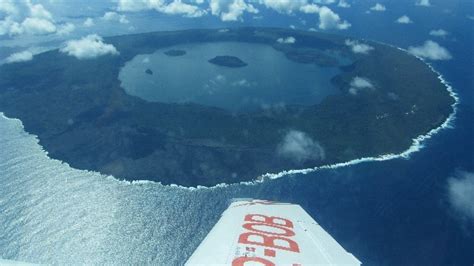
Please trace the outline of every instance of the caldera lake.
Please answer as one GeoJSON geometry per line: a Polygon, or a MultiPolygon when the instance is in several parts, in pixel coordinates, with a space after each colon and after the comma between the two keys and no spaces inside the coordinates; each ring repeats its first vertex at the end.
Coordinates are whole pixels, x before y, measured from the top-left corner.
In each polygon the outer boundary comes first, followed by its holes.
{"type": "Polygon", "coordinates": [[[324,67],[313,64],[298,63],[287,58],[284,53],[279,51],[268,45],[255,43],[231,42],[208,42],[177,45],[160,49],[151,54],[141,54],[128,61],[121,70],[119,76],[122,86],[128,94],[153,102],[172,103],[192,103],[221,108],[234,112],[244,112],[295,104],[302,105],[313,105],[318,103],[328,95],[335,94],[339,91],[331,82],[332,78],[341,72],[337,67],[324,67]],[[209,60],[220,56],[231,56],[239,59],[247,64],[242,67],[229,67],[213,64],[209,60]],[[179,56],[170,56],[165,53],[170,50],[183,51],[187,52],[179,56]]]}

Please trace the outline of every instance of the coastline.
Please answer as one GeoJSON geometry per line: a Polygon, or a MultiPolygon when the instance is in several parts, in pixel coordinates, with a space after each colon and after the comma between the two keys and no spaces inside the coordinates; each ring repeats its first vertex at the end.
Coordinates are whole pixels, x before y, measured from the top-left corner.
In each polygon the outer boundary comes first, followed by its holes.
{"type": "MultiPolygon", "coordinates": [[[[325,169],[335,169],[368,162],[386,161],[400,158],[409,159],[412,154],[419,151],[425,147],[425,142],[444,129],[453,128],[453,124],[456,117],[459,100],[458,94],[454,91],[452,87],[432,65],[416,55],[416,57],[426,64],[437,76],[440,81],[445,87],[449,94],[455,101],[451,106],[453,110],[443,123],[438,127],[432,129],[425,134],[412,139],[412,143],[410,147],[404,151],[398,154],[390,153],[372,157],[357,158],[346,162],[319,166],[313,168],[295,169],[291,169],[275,173],[268,173],[258,176],[253,181],[245,181],[237,183],[220,183],[213,186],[205,186],[199,185],[195,187],[190,187],[174,184],[164,185],[160,182],[148,180],[133,180],[135,181],[122,180],[110,175],[99,174],[107,179],[113,179],[124,184],[135,185],[140,185],[157,184],[166,187],[172,187],[191,191],[223,188],[232,186],[245,185],[257,185],[269,180],[279,179],[288,175],[299,174],[307,174],[325,169]]],[[[39,143],[39,137],[26,131],[21,120],[16,118],[10,118],[0,111],[0,116],[8,120],[14,120],[19,122],[25,133],[34,137],[41,149],[50,160],[57,160],[49,157],[48,152],[39,143]]],[[[68,163],[58,160],[62,163],[72,168],[68,163]]],[[[394,47],[398,49],[408,53],[407,51],[398,47],[394,47]]],[[[90,170],[84,170],[90,172],[95,172],[90,170]]]]}
{"type": "MultiPolygon", "coordinates": [[[[191,187],[187,187],[174,184],[168,186],[191,190],[210,189],[232,186],[233,185],[256,185],[265,182],[265,180],[272,180],[295,174],[307,174],[325,169],[335,169],[368,162],[373,162],[386,161],[396,159],[409,159],[412,154],[419,151],[425,147],[425,142],[434,136],[442,130],[445,129],[453,128],[453,124],[457,113],[457,106],[459,103],[459,97],[458,95],[440,73],[433,68],[431,64],[428,63],[423,59],[417,56],[416,57],[425,63],[432,71],[438,75],[438,78],[445,87],[449,94],[454,99],[454,103],[450,106],[454,109],[447,118],[439,127],[431,129],[430,131],[413,139],[410,147],[401,153],[397,154],[383,154],[378,156],[359,158],[344,162],[334,164],[318,166],[313,168],[297,169],[291,169],[276,173],[267,173],[256,178],[252,181],[249,181],[232,184],[222,183],[209,187],[203,186],[191,187]]],[[[155,183],[154,181],[149,181],[146,180],[142,181],[132,181],[131,184],[145,184],[150,182],[155,183]]],[[[404,49],[397,47],[396,48],[406,52],[404,49]]]]}
{"type": "MultiPolygon", "coordinates": [[[[341,162],[300,169],[290,169],[277,172],[268,172],[264,174],[258,175],[259,173],[249,176],[248,181],[242,181],[234,183],[222,183],[203,185],[195,184],[181,185],[170,183],[163,184],[162,182],[149,180],[149,176],[141,176],[139,180],[122,179],[112,174],[100,174],[117,180],[132,184],[153,184],[158,183],[163,186],[176,187],[184,189],[193,190],[219,188],[235,185],[253,185],[262,183],[269,179],[277,179],[287,175],[298,174],[306,174],[314,172],[321,169],[334,169],[366,162],[379,161],[384,161],[401,158],[409,158],[411,154],[420,150],[425,146],[424,142],[445,128],[451,128],[457,112],[457,106],[459,102],[459,98],[457,94],[439,72],[435,70],[431,64],[418,56],[412,55],[405,49],[389,44],[381,42],[361,39],[361,40],[378,44],[393,48],[418,59],[434,73],[433,78],[436,77],[446,89],[449,95],[453,100],[450,106],[452,111],[445,113],[446,117],[443,123],[435,128],[426,127],[423,132],[425,133],[414,138],[408,143],[408,137],[406,143],[402,147],[409,146],[404,150],[399,153],[387,153],[385,155],[383,150],[379,149],[379,155],[368,157],[357,158],[341,162]]],[[[22,121],[18,119],[24,131],[25,132],[35,137],[38,144],[40,143],[37,135],[30,133],[26,131],[22,121]]],[[[49,156],[49,152],[40,144],[41,149],[47,154],[49,159],[54,159],[49,156]]],[[[87,168],[83,169],[87,171],[99,173],[100,172],[87,168]]],[[[6,117],[2,111],[0,114],[8,119],[17,119],[6,117]]],[[[68,165],[65,161],[57,160],[68,165]]],[[[158,180],[167,180],[162,178],[158,178],[158,180]]]]}

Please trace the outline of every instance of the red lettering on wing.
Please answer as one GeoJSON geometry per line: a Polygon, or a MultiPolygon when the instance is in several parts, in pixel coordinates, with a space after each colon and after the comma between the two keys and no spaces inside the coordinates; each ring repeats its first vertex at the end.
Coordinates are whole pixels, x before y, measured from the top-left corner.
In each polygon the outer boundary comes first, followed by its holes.
{"type": "Polygon", "coordinates": [[[279,249],[299,253],[299,249],[298,244],[294,241],[288,238],[277,236],[271,236],[259,233],[251,232],[247,232],[239,235],[239,243],[244,244],[250,244],[262,246],[266,247],[271,248],[279,249]],[[286,243],[283,245],[277,244],[277,240],[281,243],[286,243]],[[251,240],[251,238],[254,239],[255,240],[251,240]]]}

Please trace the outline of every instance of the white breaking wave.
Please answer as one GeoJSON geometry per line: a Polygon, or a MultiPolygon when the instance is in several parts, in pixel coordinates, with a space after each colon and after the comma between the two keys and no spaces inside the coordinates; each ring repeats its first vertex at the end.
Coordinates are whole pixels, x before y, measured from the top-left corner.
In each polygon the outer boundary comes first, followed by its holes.
{"type": "MultiPolygon", "coordinates": [[[[421,57],[410,54],[407,50],[388,44],[380,42],[375,42],[392,47],[414,56],[426,64],[432,71],[438,75],[438,78],[446,88],[450,95],[455,100],[452,105],[453,111],[443,123],[438,127],[431,130],[427,133],[414,138],[410,147],[401,153],[397,154],[390,153],[372,157],[357,158],[346,162],[319,166],[313,168],[299,169],[292,169],[283,171],[276,173],[267,173],[257,177],[257,178],[252,181],[245,181],[231,184],[223,183],[217,184],[213,186],[205,186],[199,185],[195,187],[190,187],[174,184],[167,185],[171,187],[184,189],[193,191],[205,189],[220,188],[237,185],[253,185],[261,183],[268,179],[277,179],[288,175],[312,173],[321,169],[334,169],[367,162],[385,161],[402,158],[408,159],[410,155],[422,149],[424,146],[425,141],[429,139],[443,129],[448,128],[452,128],[457,112],[457,106],[459,102],[459,98],[457,94],[450,85],[439,72],[434,69],[432,65],[427,62],[421,57]]],[[[135,185],[152,184],[157,184],[162,185],[161,182],[146,180],[140,180],[130,181],[117,179],[118,181],[135,185]]],[[[43,148],[42,150],[47,154],[47,152],[43,148]]],[[[1,111],[1,115],[6,118],[1,111]]]]}
{"type": "MultiPolygon", "coordinates": [[[[414,56],[425,63],[433,72],[437,74],[440,81],[446,88],[450,96],[455,100],[451,107],[454,110],[440,126],[431,130],[427,133],[414,138],[410,147],[406,150],[398,154],[389,153],[373,157],[369,157],[359,158],[344,162],[334,164],[324,165],[312,168],[287,170],[276,173],[267,173],[258,177],[253,181],[240,182],[239,185],[253,185],[264,182],[267,179],[277,179],[288,175],[301,174],[307,174],[324,169],[335,169],[368,162],[384,161],[403,158],[404,159],[409,159],[412,154],[421,150],[425,146],[425,142],[443,129],[452,128],[457,114],[457,106],[459,103],[459,97],[452,87],[434,67],[419,56],[414,56]]],[[[223,187],[227,186],[230,184],[223,183],[210,187],[203,186],[191,187],[186,187],[175,185],[176,186],[193,190],[198,189],[205,189],[223,187]]],[[[378,43],[395,48],[413,56],[406,50],[389,44],[378,42],[378,43]]]]}
{"type": "MultiPolygon", "coordinates": [[[[256,178],[255,180],[229,184],[225,183],[221,183],[213,186],[205,186],[199,185],[195,187],[187,187],[175,184],[171,184],[170,186],[195,191],[196,190],[220,188],[237,185],[255,185],[263,182],[268,179],[276,179],[284,177],[288,175],[301,174],[307,174],[324,169],[335,169],[368,162],[384,161],[403,158],[404,159],[409,159],[412,154],[421,150],[425,146],[425,142],[442,130],[448,128],[453,128],[453,124],[457,113],[457,106],[459,102],[459,97],[452,87],[443,77],[443,76],[421,57],[416,57],[422,61],[434,72],[438,75],[438,78],[446,88],[450,95],[455,100],[452,105],[453,111],[443,123],[438,127],[431,130],[427,133],[414,138],[410,147],[406,150],[398,154],[389,153],[373,157],[367,157],[354,159],[346,162],[319,166],[313,168],[297,169],[292,169],[283,171],[276,173],[267,173],[256,178]]],[[[132,184],[139,183],[162,183],[153,181],[131,181],[132,184]]],[[[407,51],[401,48],[392,46],[393,47],[408,53],[407,51]]]]}
{"type": "MultiPolygon", "coordinates": [[[[262,180],[266,178],[275,179],[288,175],[295,174],[307,174],[322,169],[334,169],[366,162],[384,161],[402,158],[406,159],[410,158],[410,155],[421,150],[424,146],[424,143],[435,135],[440,131],[446,128],[452,128],[457,112],[457,106],[459,102],[459,98],[447,81],[443,77],[440,73],[435,70],[432,66],[420,57],[416,57],[421,60],[434,72],[438,75],[438,79],[444,84],[450,95],[455,100],[452,105],[453,111],[443,123],[438,127],[431,130],[427,133],[416,138],[412,139],[412,145],[406,150],[398,154],[389,153],[374,157],[368,157],[355,159],[347,162],[338,163],[329,165],[325,165],[313,168],[289,170],[284,171],[274,174],[268,173],[260,177],[262,180]]],[[[401,50],[408,53],[405,49],[395,47],[401,50]]]]}

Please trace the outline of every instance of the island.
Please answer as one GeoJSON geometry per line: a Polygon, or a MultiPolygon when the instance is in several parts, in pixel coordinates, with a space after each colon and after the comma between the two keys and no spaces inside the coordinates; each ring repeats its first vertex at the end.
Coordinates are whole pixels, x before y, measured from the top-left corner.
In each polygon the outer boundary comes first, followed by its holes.
{"type": "Polygon", "coordinates": [[[247,63],[243,62],[240,58],[233,56],[217,56],[207,61],[209,62],[216,65],[221,66],[233,68],[238,68],[247,66],[247,63]]]}
{"type": "Polygon", "coordinates": [[[174,57],[181,56],[185,55],[186,53],[187,52],[183,50],[171,49],[172,50],[168,50],[164,52],[165,55],[174,57]]]}
{"type": "Polygon", "coordinates": [[[145,73],[149,75],[153,75],[153,71],[151,69],[147,69],[146,68],[145,73]]]}
{"type": "MultiPolygon", "coordinates": [[[[222,183],[235,183],[254,180],[266,173],[275,173],[290,169],[301,169],[346,162],[359,158],[402,153],[412,145],[414,139],[442,125],[452,113],[455,100],[433,70],[426,63],[402,50],[375,42],[360,40],[373,48],[368,54],[354,53],[346,43],[348,37],[336,35],[287,29],[246,27],[231,29],[225,32],[214,29],[203,29],[135,34],[103,38],[104,42],[113,45],[120,53],[87,60],[80,60],[57,49],[38,54],[31,61],[0,65],[0,112],[11,118],[20,118],[26,131],[37,136],[40,144],[51,158],[63,161],[75,168],[95,171],[126,180],[151,180],[167,184],[178,184],[184,186],[212,186],[222,183]],[[287,56],[302,63],[329,64],[340,70],[331,81],[337,92],[311,105],[289,105],[275,110],[266,108],[246,113],[237,113],[219,108],[188,102],[165,103],[148,101],[127,94],[118,78],[121,68],[136,56],[150,54],[160,49],[171,49],[190,42],[251,42],[270,46],[287,56]],[[285,36],[292,36],[298,41],[293,45],[282,46],[276,40],[285,36]],[[335,53],[346,60],[336,60],[335,53]]],[[[229,66],[243,66],[243,61],[227,56],[212,59],[215,64],[229,66]]]]}

